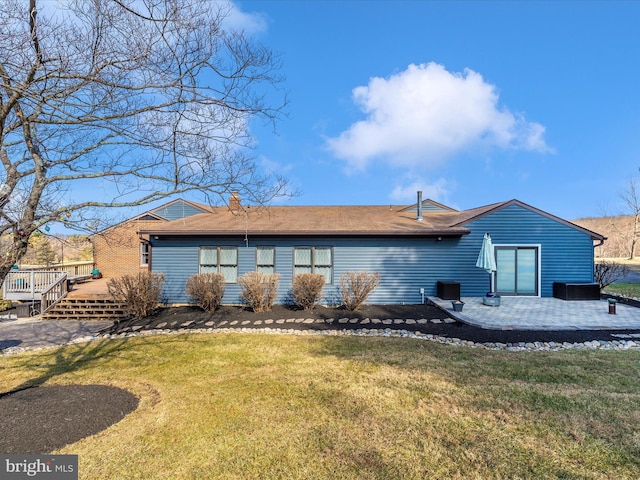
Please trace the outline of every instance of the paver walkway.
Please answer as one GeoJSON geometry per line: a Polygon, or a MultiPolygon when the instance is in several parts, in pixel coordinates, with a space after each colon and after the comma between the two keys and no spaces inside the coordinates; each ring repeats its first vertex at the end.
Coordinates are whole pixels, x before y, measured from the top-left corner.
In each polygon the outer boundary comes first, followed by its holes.
{"type": "Polygon", "coordinates": [[[113,321],[42,321],[37,317],[13,320],[5,319],[0,320],[0,351],[10,347],[21,347],[25,348],[38,347],[47,347],[63,345],[76,339],[94,335],[99,331],[113,324],[113,321]]]}
{"type": "Polygon", "coordinates": [[[640,329],[640,308],[618,303],[616,307],[616,315],[610,315],[607,300],[581,301],[567,301],[555,298],[509,297],[502,296],[500,307],[483,306],[481,297],[466,297],[461,300],[465,302],[462,313],[453,312],[451,301],[430,296],[429,300],[445,310],[453,317],[462,322],[487,329],[510,330],[591,330],[640,329]]]}

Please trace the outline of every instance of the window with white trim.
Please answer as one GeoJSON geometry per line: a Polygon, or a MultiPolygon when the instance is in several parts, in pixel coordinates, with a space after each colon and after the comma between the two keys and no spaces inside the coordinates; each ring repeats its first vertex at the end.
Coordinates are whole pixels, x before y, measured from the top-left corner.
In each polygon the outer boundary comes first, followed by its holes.
{"type": "Polygon", "coordinates": [[[222,273],[226,283],[236,283],[238,274],[238,251],[237,247],[225,246],[205,246],[200,247],[199,258],[199,273],[222,273]]]}
{"type": "Polygon", "coordinates": [[[140,265],[143,266],[148,266],[149,264],[150,250],[150,245],[147,243],[143,242],[141,243],[140,244],[140,265]]]}
{"type": "Polygon", "coordinates": [[[294,274],[311,273],[321,274],[325,276],[325,284],[332,284],[333,264],[333,252],[332,247],[294,247],[294,274]]]}
{"type": "Polygon", "coordinates": [[[261,273],[270,274],[275,273],[275,247],[269,246],[257,246],[256,249],[256,271],[261,273]]]}

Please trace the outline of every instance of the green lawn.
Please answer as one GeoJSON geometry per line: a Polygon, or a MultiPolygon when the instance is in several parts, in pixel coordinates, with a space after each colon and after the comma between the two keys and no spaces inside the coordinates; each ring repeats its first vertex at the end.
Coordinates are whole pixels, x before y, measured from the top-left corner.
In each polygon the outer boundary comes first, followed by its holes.
{"type": "Polygon", "coordinates": [[[126,388],[140,397],[140,407],[115,426],[56,452],[79,454],[80,478],[93,479],[157,478],[162,479],[336,479],[638,478],[640,466],[640,351],[495,352],[399,338],[328,337],[248,334],[195,334],[100,341],[37,353],[0,357],[0,391],[6,391],[30,381],[37,384],[100,383],[126,388]]]}
{"type": "Polygon", "coordinates": [[[621,294],[626,297],[636,298],[640,298],[640,283],[632,283],[616,282],[604,288],[604,292],[609,293],[621,294]]]}

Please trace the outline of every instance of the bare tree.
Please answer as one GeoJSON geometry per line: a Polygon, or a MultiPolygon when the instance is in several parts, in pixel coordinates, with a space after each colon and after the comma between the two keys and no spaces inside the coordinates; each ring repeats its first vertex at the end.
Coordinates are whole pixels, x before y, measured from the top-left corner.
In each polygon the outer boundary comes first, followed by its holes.
{"type": "Polygon", "coordinates": [[[58,221],[79,230],[93,231],[104,227],[104,207],[127,207],[144,204],[196,190],[204,202],[216,203],[234,189],[252,202],[260,205],[285,192],[287,182],[276,174],[260,174],[248,152],[253,143],[248,130],[252,119],[276,120],[285,101],[278,89],[277,60],[270,51],[244,33],[226,28],[231,5],[205,0],[65,0],[44,3],[40,11],[36,0],[0,0],[0,162],[0,235],[9,234],[12,242],[0,258],[0,281],[25,252],[31,235],[46,223],[58,221]]]}
{"type": "Polygon", "coordinates": [[[629,273],[629,269],[628,265],[618,263],[614,261],[600,261],[595,264],[594,275],[594,281],[599,284],[601,290],[620,279],[624,278],[629,273]]]}
{"type": "Polygon", "coordinates": [[[640,238],[640,190],[637,177],[631,177],[628,182],[626,188],[619,194],[626,207],[627,213],[630,217],[630,221],[628,226],[623,233],[624,238],[627,240],[629,248],[628,253],[630,261],[635,258],[636,246],[640,238]]]}

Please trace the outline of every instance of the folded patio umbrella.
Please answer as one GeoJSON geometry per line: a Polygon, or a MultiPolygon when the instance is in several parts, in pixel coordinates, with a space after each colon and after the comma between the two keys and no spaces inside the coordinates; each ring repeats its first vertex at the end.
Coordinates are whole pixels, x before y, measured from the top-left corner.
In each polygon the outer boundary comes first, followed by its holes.
{"type": "Polygon", "coordinates": [[[491,274],[497,270],[496,263],[493,250],[491,237],[490,237],[489,233],[485,233],[482,244],[480,252],[476,264],[476,266],[485,270],[489,273],[489,287],[490,292],[492,291],[491,286],[491,274]]]}

